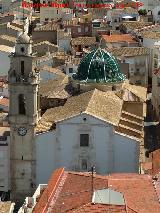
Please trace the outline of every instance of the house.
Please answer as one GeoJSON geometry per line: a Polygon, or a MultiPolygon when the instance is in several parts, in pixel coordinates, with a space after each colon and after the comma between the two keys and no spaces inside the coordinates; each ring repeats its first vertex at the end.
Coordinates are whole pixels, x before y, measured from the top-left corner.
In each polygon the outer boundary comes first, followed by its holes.
{"type": "Polygon", "coordinates": [[[0,14],[0,24],[8,22],[12,22],[14,19],[14,14],[12,13],[3,13],[5,14],[0,14]]]}
{"type": "Polygon", "coordinates": [[[10,10],[10,9],[12,2],[16,1],[15,0],[11,1],[12,0],[1,0],[0,5],[0,13],[3,13],[11,11],[10,10]]]}
{"type": "Polygon", "coordinates": [[[160,42],[155,42],[153,56],[152,61],[153,59],[153,66],[152,83],[152,102],[153,108],[155,111],[156,118],[159,120],[160,110],[160,100],[159,96],[160,88],[160,42]]]}
{"type": "Polygon", "coordinates": [[[33,44],[33,48],[32,48],[34,53],[37,53],[37,57],[38,55],[39,57],[45,55],[46,55],[47,52],[53,53],[58,51],[58,46],[49,42],[50,41],[41,41],[43,42],[39,42],[35,44],[33,44]]]}
{"type": "Polygon", "coordinates": [[[73,74],[77,72],[79,63],[80,63],[80,58],[72,58],[74,57],[70,58],[69,60],[66,60],[65,65],[65,71],[66,75],[69,75],[67,76],[72,77],[73,74]]]}
{"type": "Polygon", "coordinates": [[[68,80],[67,76],[63,75],[65,76],[59,76],[58,78],[54,79],[50,79],[47,81],[41,83],[40,85],[40,89],[39,91],[40,97],[41,111],[44,112],[48,109],[51,108],[56,107],[63,106],[68,98],[71,97],[72,92],[71,88],[68,84],[68,80]]]}
{"type": "Polygon", "coordinates": [[[9,36],[16,37],[22,32],[22,28],[12,25],[9,21],[8,23],[5,23],[1,24],[1,26],[0,35],[4,35],[4,34],[9,36]]]}
{"type": "Polygon", "coordinates": [[[35,27],[32,33],[32,38],[34,43],[43,42],[41,41],[46,41],[46,40],[54,44],[57,44],[57,29],[59,28],[57,23],[56,23],[52,21],[48,23],[41,26],[40,24],[40,26],[36,26],[36,29],[35,27]]]}
{"type": "Polygon", "coordinates": [[[119,35],[114,34],[112,35],[102,35],[102,39],[101,43],[103,48],[105,47],[109,48],[118,47],[135,47],[139,46],[139,45],[135,37],[129,34],[117,34],[119,35]]]}
{"type": "Polygon", "coordinates": [[[82,16],[79,18],[74,18],[71,20],[63,21],[63,24],[62,25],[65,30],[71,32],[72,39],[73,38],[81,37],[85,36],[89,37],[92,36],[92,22],[90,16],[89,17],[87,16],[82,16]]]}
{"type": "Polygon", "coordinates": [[[58,49],[59,51],[63,51],[67,52],[67,53],[71,51],[70,43],[71,41],[71,32],[68,31],[67,33],[65,30],[58,30],[57,33],[57,41],[58,49]]]}
{"type": "MultiPolygon", "coordinates": [[[[106,20],[110,23],[110,27],[111,26],[113,30],[119,30],[119,25],[124,21],[137,21],[139,16],[137,10],[133,8],[125,7],[127,8],[121,9],[115,9],[109,10],[107,11],[106,20]]],[[[118,4],[123,4],[122,2],[118,4]]]]}
{"type": "Polygon", "coordinates": [[[130,33],[134,31],[134,30],[138,30],[148,26],[150,26],[154,23],[150,22],[138,21],[124,21],[120,26],[120,30],[124,33],[130,33]]]}
{"type": "Polygon", "coordinates": [[[119,60],[120,67],[121,66],[122,66],[124,74],[127,74],[129,81],[132,84],[140,85],[146,87],[147,87],[148,83],[148,79],[149,67],[148,67],[150,56],[150,52],[148,48],[142,47],[123,47],[121,48],[116,48],[108,49],[109,52],[119,60]],[[128,64],[128,66],[123,66],[126,64],[128,64]]]}
{"type": "Polygon", "coordinates": [[[42,80],[43,81],[47,81],[53,79],[53,80],[57,79],[61,77],[65,77],[65,75],[61,70],[57,68],[53,68],[50,66],[45,65],[41,67],[40,72],[40,76],[42,80]]]}
{"type": "Polygon", "coordinates": [[[156,23],[160,23],[160,6],[159,5],[155,7],[152,11],[153,17],[153,21],[156,23]]]}
{"type": "Polygon", "coordinates": [[[119,212],[123,213],[132,212],[141,212],[150,213],[154,209],[154,213],[158,213],[160,208],[158,189],[159,191],[158,180],[154,181],[156,185],[155,188],[152,182],[152,177],[148,175],[128,174],[112,174],[108,176],[106,175],[104,176],[98,175],[94,172],[81,173],[77,172],[69,171],[64,170],[64,168],[59,168],[53,172],[47,184],[40,184],[32,197],[27,197],[25,202],[18,212],[19,213],[24,213],[26,209],[26,211],[32,211],[33,213],[46,212],[56,212],[54,213],[63,212],[86,212],[119,212]]]}
{"type": "Polygon", "coordinates": [[[9,99],[2,96],[0,98],[0,111],[3,112],[9,112],[9,99]]]}
{"type": "Polygon", "coordinates": [[[16,37],[11,36],[3,34],[1,35],[0,36],[0,43],[6,46],[13,47],[15,46],[16,38],[16,37]]]}
{"type": "Polygon", "coordinates": [[[86,48],[91,47],[93,49],[97,47],[96,40],[96,38],[94,37],[78,37],[76,38],[72,38],[71,43],[72,51],[73,55],[79,56],[78,55],[82,56],[81,55],[83,51],[83,48],[86,48]]]}
{"type": "Polygon", "coordinates": [[[8,84],[6,83],[2,80],[0,80],[0,96],[2,96],[6,98],[10,97],[9,96],[8,91],[8,84]]]}
{"type": "Polygon", "coordinates": [[[142,28],[135,32],[137,39],[138,37],[140,41],[141,40],[140,44],[144,47],[146,47],[150,49],[150,53],[149,68],[149,77],[152,78],[153,68],[153,58],[154,46],[155,42],[158,42],[160,37],[159,26],[158,24],[154,25],[148,26],[142,28]]]}
{"type": "Polygon", "coordinates": [[[158,149],[149,153],[149,157],[148,161],[147,161],[143,163],[142,164],[142,170],[145,174],[149,174],[153,176],[155,176],[159,174],[160,174],[160,149],[158,149]]]}
{"type": "Polygon", "coordinates": [[[10,61],[8,56],[12,53],[10,52],[13,52],[14,48],[9,46],[4,45],[0,45],[0,53],[1,69],[0,73],[1,77],[3,75],[7,75],[8,71],[10,67],[10,61]]]}
{"type": "Polygon", "coordinates": [[[142,6],[141,8],[144,9],[148,10],[146,11],[152,10],[157,6],[159,6],[159,1],[157,0],[154,1],[150,0],[141,0],[142,6]]]}
{"type": "MultiPolygon", "coordinates": [[[[0,130],[0,191],[1,191],[4,198],[9,195],[8,194],[10,189],[10,139],[9,134],[10,128],[8,127],[2,127],[1,125],[0,130]]],[[[0,204],[1,206],[1,201],[0,204]]]]}
{"type": "Polygon", "coordinates": [[[71,20],[73,17],[73,10],[69,8],[56,6],[56,3],[54,1],[50,1],[46,0],[45,1],[41,0],[40,2],[44,4],[46,4],[46,6],[42,7],[40,7],[40,23],[44,23],[50,21],[56,21],[62,19],[66,19],[71,20]]]}

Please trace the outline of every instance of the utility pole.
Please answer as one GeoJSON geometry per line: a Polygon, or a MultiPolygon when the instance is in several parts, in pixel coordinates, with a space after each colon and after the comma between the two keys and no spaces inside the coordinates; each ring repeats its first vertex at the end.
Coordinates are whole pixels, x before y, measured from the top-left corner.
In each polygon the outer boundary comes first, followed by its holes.
{"type": "Polygon", "coordinates": [[[94,190],[94,178],[95,166],[92,166],[91,169],[91,196],[93,196],[94,190]]]}

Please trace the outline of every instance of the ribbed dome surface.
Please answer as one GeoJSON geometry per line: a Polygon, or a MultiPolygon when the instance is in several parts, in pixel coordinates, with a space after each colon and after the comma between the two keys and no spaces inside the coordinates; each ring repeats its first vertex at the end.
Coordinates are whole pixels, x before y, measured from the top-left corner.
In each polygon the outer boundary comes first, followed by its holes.
{"type": "Polygon", "coordinates": [[[89,53],[85,56],[82,59],[79,65],[77,74],[73,75],[73,79],[85,82],[97,82],[105,83],[120,82],[125,80],[125,75],[120,72],[120,69],[118,64],[115,58],[100,48],[89,53]]]}

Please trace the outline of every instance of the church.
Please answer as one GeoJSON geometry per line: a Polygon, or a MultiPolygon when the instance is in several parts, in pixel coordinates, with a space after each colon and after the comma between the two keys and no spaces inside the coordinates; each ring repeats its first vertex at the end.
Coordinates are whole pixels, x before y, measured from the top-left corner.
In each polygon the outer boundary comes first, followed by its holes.
{"type": "Polygon", "coordinates": [[[107,52],[99,47],[87,54],[82,58],[77,71],[72,77],[65,77],[57,88],[52,87],[48,84],[41,83],[40,78],[40,69],[37,63],[36,56],[32,51],[32,42],[30,38],[27,34],[23,33],[18,38],[16,43],[15,52],[10,55],[9,84],[10,103],[9,110],[10,133],[11,167],[11,189],[12,197],[28,196],[32,194],[38,184],[46,183],[53,170],[64,166],[67,170],[82,171],[89,171],[94,164],[97,175],[98,174],[106,175],[112,173],[120,173],[125,172],[138,173],[140,162],[143,162],[144,156],[144,135],[143,126],[145,114],[146,89],[140,86],[130,85],[125,77],[121,72],[115,58],[107,52]],[[46,96],[46,102],[52,95],[61,97],[70,87],[70,96],[64,101],[55,107],[48,106],[42,113],[41,106],[43,86],[45,86],[45,92],[50,95],[46,96]],[[63,87],[64,81],[66,85],[63,87]]]}

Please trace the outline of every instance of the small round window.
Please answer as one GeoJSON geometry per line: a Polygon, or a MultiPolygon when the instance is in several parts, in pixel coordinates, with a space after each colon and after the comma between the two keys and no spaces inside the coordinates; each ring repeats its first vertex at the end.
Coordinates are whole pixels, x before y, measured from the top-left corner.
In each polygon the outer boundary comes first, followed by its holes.
{"type": "Polygon", "coordinates": [[[24,52],[24,47],[21,47],[21,52],[24,52]]]}

